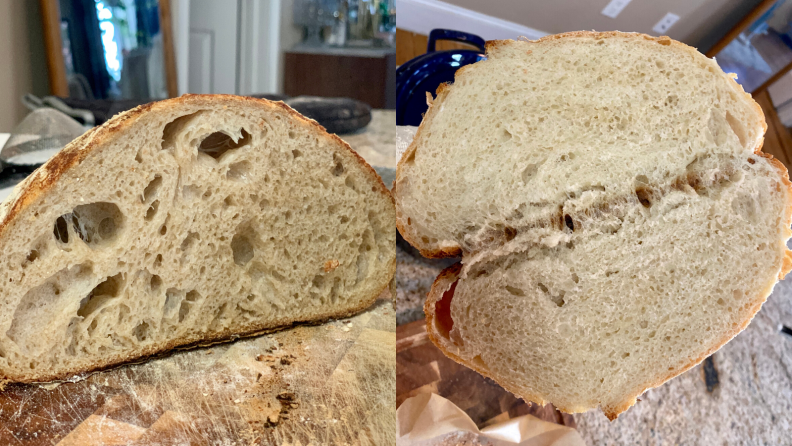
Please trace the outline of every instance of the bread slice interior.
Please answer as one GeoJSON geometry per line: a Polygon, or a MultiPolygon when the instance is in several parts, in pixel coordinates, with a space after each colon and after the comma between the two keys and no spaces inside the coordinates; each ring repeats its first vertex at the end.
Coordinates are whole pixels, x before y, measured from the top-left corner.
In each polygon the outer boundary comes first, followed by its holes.
{"type": "Polygon", "coordinates": [[[492,378],[517,395],[538,403],[551,402],[568,413],[599,407],[612,419],[625,410],[648,388],[655,387],[702,361],[746,327],[778,281],[792,266],[786,242],[790,235],[790,184],[785,166],[760,151],[766,125],[760,107],[717,64],[689,47],[669,39],[633,34],[580,32],[546,38],[535,42],[498,41],[487,44],[487,60],[458,70],[454,85],[441,87],[412,144],[400,161],[394,192],[397,203],[397,224],[404,238],[429,257],[463,254],[463,262],[440,275],[426,301],[428,328],[433,341],[452,358],[492,378]]]}
{"type": "Polygon", "coordinates": [[[342,141],[281,103],[219,95],[215,96],[188,96],[147,105],[118,116],[76,140],[15,189],[0,211],[0,379],[23,382],[60,379],[185,345],[217,341],[287,326],[296,322],[316,321],[353,314],[369,306],[391,280],[395,267],[394,205],[391,196],[373,170],[342,141]]]}

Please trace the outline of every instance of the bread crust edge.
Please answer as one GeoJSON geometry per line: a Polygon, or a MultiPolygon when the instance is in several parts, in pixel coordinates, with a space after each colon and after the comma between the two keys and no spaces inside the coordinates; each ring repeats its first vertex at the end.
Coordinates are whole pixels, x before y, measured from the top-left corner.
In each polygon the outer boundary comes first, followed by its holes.
{"type": "Polygon", "coordinates": [[[0,392],[7,384],[26,384],[65,381],[77,376],[83,378],[88,375],[127,365],[139,364],[149,360],[169,356],[175,352],[207,347],[218,344],[233,342],[243,338],[250,338],[281,331],[303,325],[319,325],[331,320],[344,318],[353,316],[371,307],[383,291],[389,287],[387,283],[379,292],[359,306],[351,309],[337,312],[327,312],[316,318],[295,321],[281,320],[274,325],[268,324],[252,324],[239,331],[226,330],[209,337],[170,342],[164,346],[145,349],[141,353],[119,357],[97,367],[89,367],[77,370],[73,372],[47,375],[33,379],[29,378],[18,379],[10,377],[0,376],[0,392]]]}

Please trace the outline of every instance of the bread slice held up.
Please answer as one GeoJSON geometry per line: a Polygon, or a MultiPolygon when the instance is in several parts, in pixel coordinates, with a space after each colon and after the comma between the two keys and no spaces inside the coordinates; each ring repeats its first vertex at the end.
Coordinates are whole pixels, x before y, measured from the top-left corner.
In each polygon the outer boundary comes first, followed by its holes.
{"type": "Polygon", "coordinates": [[[440,88],[412,144],[399,163],[394,191],[397,207],[397,225],[403,237],[430,258],[462,254],[462,263],[445,270],[436,280],[426,302],[427,328],[433,342],[449,357],[493,379],[518,396],[542,404],[551,402],[564,412],[580,412],[599,407],[611,420],[630,407],[645,390],[659,385],[698,364],[745,328],[792,263],[785,243],[790,236],[791,191],[787,171],[781,163],[760,151],[766,126],[761,109],[716,63],[680,42],[637,34],[580,32],[548,37],[534,42],[496,41],[487,43],[488,60],[458,70],[454,84],[440,88]]]}
{"type": "Polygon", "coordinates": [[[61,379],[182,346],[212,342],[288,326],[297,322],[322,320],[350,315],[368,307],[391,280],[395,267],[395,212],[392,197],[372,168],[342,141],[281,103],[223,95],[191,95],[138,107],[79,137],[17,187],[0,211],[0,381],[27,382],[61,379]]]}

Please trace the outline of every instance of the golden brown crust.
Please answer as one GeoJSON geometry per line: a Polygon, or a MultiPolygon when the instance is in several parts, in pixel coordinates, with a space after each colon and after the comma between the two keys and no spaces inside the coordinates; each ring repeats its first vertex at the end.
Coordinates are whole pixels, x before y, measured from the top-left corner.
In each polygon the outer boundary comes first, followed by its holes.
{"type": "MultiPolygon", "coordinates": [[[[228,106],[250,105],[285,111],[291,118],[318,131],[321,136],[331,141],[351,154],[369,178],[377,186],[377,191],[395,205],[393,197],[375,170],[345,142],[336,135],[329,134],[318,123],[303,116],[284,103],[255,98],[230,95],[198,95],[188,94],[181,97],[143,105],[115,116],[101,126],[88,131],[73,141],[23,181],[0,209],[0,240],[4,237],[6,231],[14,225],[28,207],[57,185],[59,179],[72,168],[78,165],[92,152],[130,126],[146,112],[178,107],[184,104],[214,106],[222,104],[228,106]]],[[[112,358],[100,367],[91,367],[66,373],[53,374],[33,379],[0,375],[0,383],[15,382],[26,383],[68,379],[73,376],[114,367],[138,359],[164,354],[173,349],[184,349],[277,331],[300,323],[318,323],[331,319],[351,316],[371,306],[390,281],[386,281],[384,285],[367,299],[354,308],[320,314],[314,318],[296,321],[284,319],[264,324],[251,324],[236,332],[224,331],[205,337],[196,336],[174,341],[162,346],[153,346],[133,354],[112,358]]],[[[389,278],[395,273],[395,258],[389,265],[389,278]]]]}
{"type": "MultiPolygon", "coordinates": [[[[776,159],[770,154],[761,152],[761,143],[755,151],[756,155],[766,158],[777,171],[782,182],[786,186],[789,191],[787,204],[785,207],[783,220],[785,228],[789,228],[792,223],[792,182],[790,182],[788,172],[785,166],[780,161],[776,159]]],[[[792,269],[792,251],[788,250],[784,247],[785,251],[780,271],[777,279],[782,280],[792,269]]],[[[789,237],[789,230],[786,231],[785,237],[789,237]]]]}
{"type": "MultiPolygon", "coordinates": [[[[429,107],[420,126],[412,142],[398,162],[395,180],[394,180],[392,193],[394,198],[398,196],[402,188],[400,179],[403,174],[402,167],[414,157],[417,147],[417,142],[420,138],[425,122],[431,119],[431,112],[435,104],[439,103],[446,97],[450,90],[450,84],[443,83],[438,86],[437,95],[434,101],[428,103],[429,107]]],[[[400,217],[400,210],[398,206],[396,208],[396,223],[397,229],[404,239],[414,247],[419,250],[422,256],[429,258],[442,258],[459,256],[462,252],[461,247],[431,247],[425,246],[420,242],[420,237],[416,232],[405,225],[400,217]]]]}
{"type": "MultiPolygon", "coordinates": [[[[536,394],[527,394],[523,391],[517,392],[516,387],[497,379],[489,370],[476,363],[468,362],[458,356],[445,347],[444,343],[434,328],[435,303],[442,298],[444,292],[448,290],[455,281],[459,280],[459,274],[464,266],[460,263],[456,263],[442,271],[435,280],[428,294],[424,307],[424,312],[426,316],[426,329],[428,336],[434,345],[438,347],[444,355],[458,363],[475,371],[483,376],[491,379],[499,383],[503,387],[515,395],[527,401],[531,401],[544,406],[548,402],[536,394]]],[[[566,412],[563,408],[557,407],[561,410],[566,412]]]]}

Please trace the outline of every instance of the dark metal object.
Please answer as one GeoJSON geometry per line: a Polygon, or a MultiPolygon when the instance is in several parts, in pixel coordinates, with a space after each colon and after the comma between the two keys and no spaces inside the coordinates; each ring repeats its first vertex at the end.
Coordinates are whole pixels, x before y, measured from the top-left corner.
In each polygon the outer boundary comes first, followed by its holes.
{"type": "Polygon", "coordinates": [[[348,98],[329,98],[310,96],[298,96],[298,97],[283,99],[285,103],[303,115],[318,122],[330,133],[341,134],[353,132],[367,126],[371,120],[371,107],[363,102],[348,98]]]}
{"type": "Polygon", "coordinates": [[[23,180],[35,170],[39,166],[20,166],[7,164],[1,161],[0,162],[0,189],[3,189],[14,186],[23,180]]]}
{"type": "Polygon", "coordinates": [[[707,392],[712,393],[719,385],[718,371],[714,363],[713,356],[709,356],[703,362],[702,366],[707,392]]]}
{"type": "MultiPolygon", "coordinates": [[[[288,105],[305,116],[315,120],[329,132],[338,134],[349,133],[365,127],[371,120],[371,107],[363,102],[347,98],[330,98],[306,96],[291,97],[280,95],[268,95],[262,94],[250,96],[277,101],[283,101],[288,105]]],[[[93,114],[96,125],[100,125],[108,120],[114,115],[151,101],[148,100],[87,100],[68,98],[58,98],[66,105],[74,109],[86,110],[93,114]]]]}

